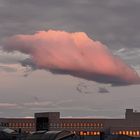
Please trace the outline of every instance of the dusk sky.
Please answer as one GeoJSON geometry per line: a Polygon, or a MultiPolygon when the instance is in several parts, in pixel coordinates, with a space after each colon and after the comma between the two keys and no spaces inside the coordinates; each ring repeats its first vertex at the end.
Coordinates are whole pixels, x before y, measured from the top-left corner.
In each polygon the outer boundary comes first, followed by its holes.
{"type": "Polygon", "coordinates": [[[63,117],[112,117],[114,118],[123,117],[126,108],[131,108],[140,111],[140,24],[140,0],[0,0],[0,86],[0,117],[32,117],[35,112],[59,111],[63,117]]]}

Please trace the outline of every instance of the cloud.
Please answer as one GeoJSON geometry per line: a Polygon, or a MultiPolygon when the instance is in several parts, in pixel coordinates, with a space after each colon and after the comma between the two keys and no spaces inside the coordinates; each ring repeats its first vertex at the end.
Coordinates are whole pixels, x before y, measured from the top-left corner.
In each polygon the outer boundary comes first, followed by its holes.
{"type": "Polygon", "coordinates": [[[8,65],[0,64],[0,71],[9,72],[17,72],[17,68],[13,65],[12,67],[12,65],[8,65]]]}
{"type": "Polygon", "coordinates": [[[26,54],[30,56],[30,60],[27,60],[25,64],[32,66],[33,68],[49,70],[53,73],[66,74],[102,83],[110,83],[113,85],[140,84],[140,78],[134,69],[129,66],[119,58],[111,53],[107,48],[107,47],[98,41],[91,40],[84,32],[68,33],[70,32],[50,30],[48,31],[40,31],[35,34],[31,35],[17,35],[7,38],[4,42],[3,46],[3,50],[9,52],[19,51],[20,52],[26,54]]]}
{"type": "Polygon", "coordinates": [[[47,29],[51,28],[56,29],[60,29],[68,31],[83,31],[88,33],[92,37],[102,41],[106,44],[111,48],[119,48],[123,47],[134,48],[134,47],[139,48],[140,40],[140,33],[138,29],[140,28],[140,21],[139,17],[140,9],[140,0],[110,0],[106,1],[92,0],[74,0],[70,1],[62,0],[46,0],[48,1],[40,0],[26,0],[22,1],[16,0],[0,0],[0,17],[1,21],[0,30],[1,30],[0,39],[7,36],[14,34],[25,33],[31,33],[37,30],[42,29],[47,29]]]}
{"type": "Polygon", "coordinates": [[[40,101],[42,102],[39,101],[37,102],[35,102],[23,103],[23,106],[30,107],[41,107],[43,108],[46,107],[44,108],[49,107],[54,107],[55,105],[53,102],[49,101],[40,101]]]}
{"type": "Polygon", "coordinates": [[[0,103],[0,108],[16,108],[18,105],[14,103],[0,103]]]}
{"type": "Polygon", "coordinates": [[[98,92],[101,93],[109,93],[109,90],[105,87],[99,87],[99,88],[98,92]]]}

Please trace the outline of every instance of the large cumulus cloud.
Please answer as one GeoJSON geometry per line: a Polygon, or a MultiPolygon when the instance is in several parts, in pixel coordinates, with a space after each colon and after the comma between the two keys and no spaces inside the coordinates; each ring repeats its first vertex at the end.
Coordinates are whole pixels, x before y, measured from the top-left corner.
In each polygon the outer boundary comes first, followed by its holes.
{"type": "Polygon", "coordinates": [[[70,32],[50,30],[48,31],[40,31],[35,34],[31,35],[17,35],[7,38],[4,42],[3,46],[3,50],[9,52],[18,51],[27,54],[31,57],[32,63],[29,64],[39,69],[46,69],[54,73],[69,74],[73,76],[80,77],[89,80],[91,80],[103,83],[111,83],[112,85],[135,84],[140,83],[140,78],[134,69],[133,69],[122,61],[121,59],[111,53],[107,48],[107,47],[98,41],[95,41],[89,38],[85,33],[81,32],[69,33],[70,32]]]}

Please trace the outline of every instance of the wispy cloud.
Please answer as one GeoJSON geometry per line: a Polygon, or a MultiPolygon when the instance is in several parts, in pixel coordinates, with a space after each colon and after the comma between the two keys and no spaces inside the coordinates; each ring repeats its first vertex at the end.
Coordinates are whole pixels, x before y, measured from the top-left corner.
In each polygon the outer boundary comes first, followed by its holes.
{"type": "Polygon", "coordinates": [[[18,106],[18,104],[12,103],[0,103],[0,108],[17,108],[18,106]]]}

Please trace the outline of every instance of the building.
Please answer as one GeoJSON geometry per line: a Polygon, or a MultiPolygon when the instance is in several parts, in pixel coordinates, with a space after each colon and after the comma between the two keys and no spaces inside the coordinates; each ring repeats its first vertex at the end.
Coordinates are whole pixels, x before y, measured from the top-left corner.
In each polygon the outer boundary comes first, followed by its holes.
{"type": "Polygon", "coordinates": [[[3,127],[7,127],[14,130],[19,131],[21,131],[27,133],[34,131],[35,131],[35,119],[33,118],[0,118],[0,125],[3,127]]]}
{"type": "Polygon", "coordinates": [[[126,109],[125,118],[115,119],[111,119],[103,118],[105,119],[85,118],[61,118],[60,116],[60,112],[51,112],[35,113],[35,118],[28,119],[22,118],[1,118],[0,121],[2,126],[5,126],[14,129],[18,130],[20,127],[22,131],[29,132],[37,130],[43,130],[56,131],[60,131],[67,130],[82,136],[90,136],[95,135],[97,136],[103,134],[126,135],[131,136],[140,137],[140,112],[134,112],[133,109],[126,109]]]}

